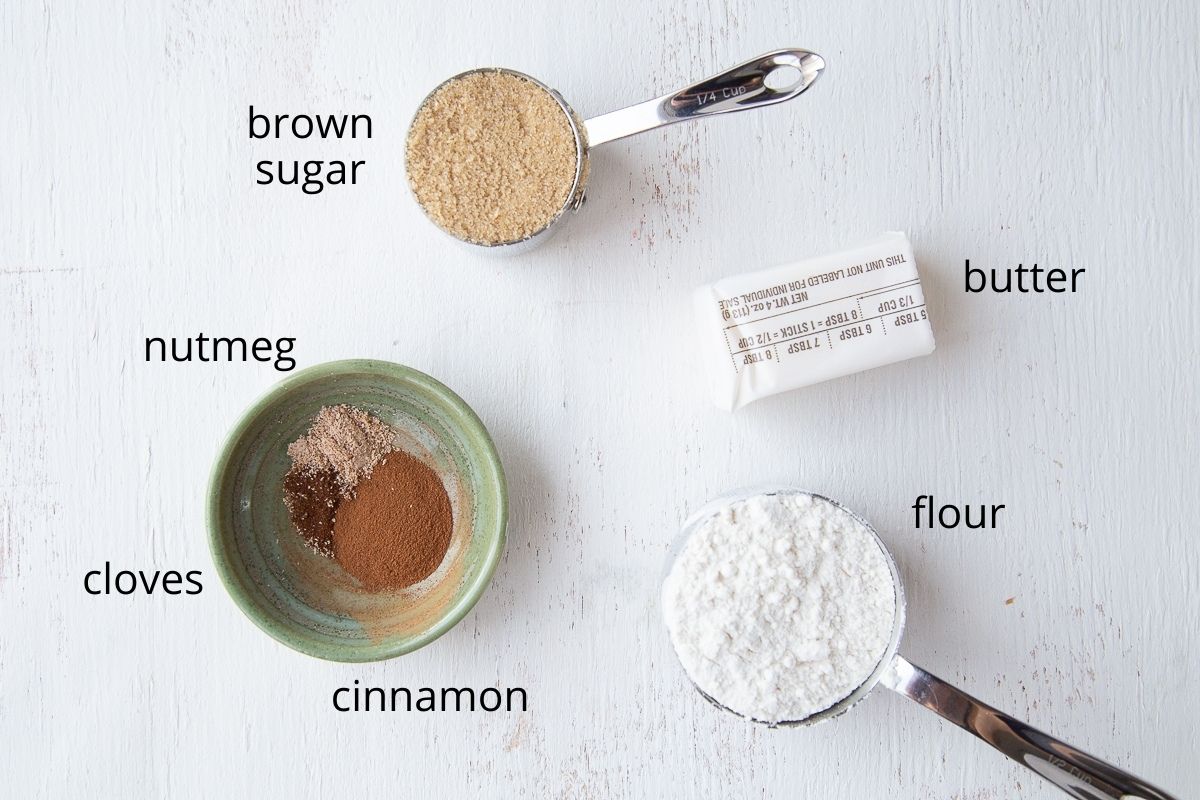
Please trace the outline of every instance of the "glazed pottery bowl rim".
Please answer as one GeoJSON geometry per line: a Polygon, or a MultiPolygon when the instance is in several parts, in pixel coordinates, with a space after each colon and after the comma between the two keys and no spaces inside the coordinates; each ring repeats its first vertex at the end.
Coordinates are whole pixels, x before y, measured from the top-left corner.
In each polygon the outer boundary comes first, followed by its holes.
{"type": "Polygon", "coordinates": [[[207,495],[207,524],[210,554],[223,586],[243,614],[268,635],[286,646],[310,656],[338,662],[368,662],[385,660],[412,652],[436,640],[460,622],[474,608],[491,581],[505,548],[508,512],[507,483],[499,455],[490,434],[473,409],[453,391],[433,377],[414,368],[392,362],[368,359],[348,359],[321,363],[304,369],[274,384],[242,413],[226,438],[210,472],[207,495]],[[363,647],[344,646],[311,638],[303,627],[285,622],[253,597],[230,563],[239,557],[226,546],[226,525],[222,511],[233,499],[223,494],[222,487],[235,467],[234,457],[247,433],[284,398],[301,386],[364,372],[436,401],[451,412],[453,427],[467,434],[462,440],[476,442],[466,449],[482,470],[487,484],[496,487],[494,530],[482,532],[490,540],[477,568],[464,583],[465,590],[430,625],[416,635],[395,642],[363,647]]]}

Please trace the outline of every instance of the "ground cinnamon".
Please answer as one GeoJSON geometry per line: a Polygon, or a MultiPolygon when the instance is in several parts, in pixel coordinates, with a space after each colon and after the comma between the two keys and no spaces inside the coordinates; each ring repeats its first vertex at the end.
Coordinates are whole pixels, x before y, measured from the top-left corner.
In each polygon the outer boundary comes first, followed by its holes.
{"type": "Polygon", "coordinates": [[[332,544],[335,559],[369,591],[400,589],[415,584],[431,575],[441,563],[449,547],[453,526],[453,516],[449,498],[441,479],[430,467],[403,451],[394,451],[377,464],[369,477],[357,486],[354,495],[339,505],[334,523],[332,544]]]}

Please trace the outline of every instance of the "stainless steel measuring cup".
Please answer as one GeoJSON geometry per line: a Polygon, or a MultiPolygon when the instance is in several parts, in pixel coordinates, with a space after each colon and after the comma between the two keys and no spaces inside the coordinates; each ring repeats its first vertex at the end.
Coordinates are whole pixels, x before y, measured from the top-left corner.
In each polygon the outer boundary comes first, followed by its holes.
{"type": "MultiPolygon", "coordinates": [[[[684,524],[668,562],[668,571],[684,545],[700,524],[733,503],[762,495],[805,495],[827,501],[853,517],[872,533],[893,576],[896,603],[893,629],[887,649],[872,674],[850,695],[805,719],[766,724],[772,726],[805,726],[843,714],[880,685],[911,699],[967,731],[1043,777],[1069,795],[1082,800],[1174,800],[1171,795],[1114,766],[1077,749],[982,702],[940,678],[908,661],[898,652],[905,622],[906,607],[902,582],[895,560],[872,526],[866,520],[835,501],[816,494],[785,487],[772,486],[746,489],[718,498],[695,513],[684,524]]],[[[722,709],[735,713],[696,687],[707,700],[722,709]]]]}
{"type": "Polygon", "coordinates": [[[767,53],[674,92],[584,121],[555,89],[521,72],[500,68],[477,69],[455,75],[435,88],[422,102],[422,106],[445,84],[475,72],[504,72],[527,80],[547,91],[564,111],[575,139],[577,165],[573,183],[562,207],[543,227],[522,239],[492,244],[481,243],[454,237],[458,241],[492,255],[513,255],[529,251],[549,238],[569,212],[577,211],[584,203],[591,147],[674,123],[777,104],[798,96],[808,89],[824,70],[825,62],[819,55],[802,49],[782,49],[767,53]]]}

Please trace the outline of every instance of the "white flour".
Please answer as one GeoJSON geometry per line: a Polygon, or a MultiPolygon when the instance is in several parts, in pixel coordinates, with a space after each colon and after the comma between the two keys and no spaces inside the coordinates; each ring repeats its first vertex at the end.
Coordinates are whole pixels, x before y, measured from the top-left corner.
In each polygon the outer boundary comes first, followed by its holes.
{"type": "Polygon", "coordinates": [[[695,527],[663,585],[664,616],[675,650],[692,681],[710,697],[739,714],[765,722],[800,721],[848,696],[872,674],[889,644],[896,608],[895,588],[887,561],[870,530],[839,506],[809,495],[760,495],[734,503],[695,527]]]}

